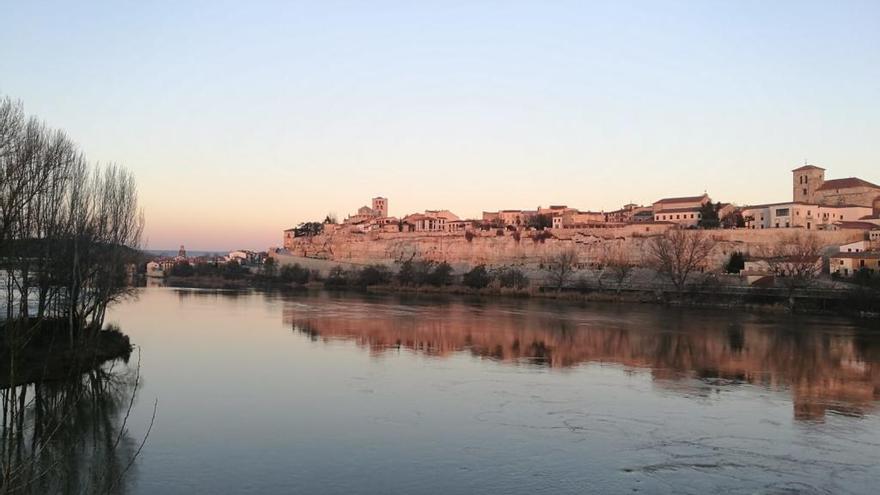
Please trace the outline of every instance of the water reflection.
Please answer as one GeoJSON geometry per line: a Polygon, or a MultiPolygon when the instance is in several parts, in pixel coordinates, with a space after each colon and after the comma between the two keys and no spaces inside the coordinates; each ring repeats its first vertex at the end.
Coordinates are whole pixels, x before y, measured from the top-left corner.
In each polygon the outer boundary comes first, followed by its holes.
{"type": "Polygon", "coordinates": [[[130,436],[125,423],[138,382],[136,371],[120,363],[110,364],[77,377],[1,389],[4,400],[2,439],[0,462],[3,474],[0,493],[33,494],[56,493],[62,494],[99,493],[123,494],[127,492],[133,478],[134,462],[140,443],[130,436]]]}
{"type": "Polygon", "coordinates": [[[746,315],[707,313],[625,307],[589,309],[531,301],[497,304],[449,299],[425,301],[370,297],[340,300],[326,297],[303,304],[286,302],[283,315],[285,323],[316,340],[350,339],[377,356],[392,350],[406,349],[430,356],[444,357],[463,352],[513,365],[569,368],[588,363],[611,363],[633,369],[649,371],[657,387],[677,393],[701,394],[743,386],[757,386],[790,394],[796,420],[822,420],[828,412],[856,417],[874,411],[880,399],[880,333],[830,320],[793,321],[787,317],[770,318],[746,315]]]}

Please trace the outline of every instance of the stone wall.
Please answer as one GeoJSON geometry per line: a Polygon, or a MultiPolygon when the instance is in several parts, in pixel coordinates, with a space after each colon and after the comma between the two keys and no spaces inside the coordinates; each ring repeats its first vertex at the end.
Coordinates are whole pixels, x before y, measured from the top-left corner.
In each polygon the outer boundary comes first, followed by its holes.
{"type": "MultiPolygon", "coordinates": [[[[492,266],[510,265],[533,268],[551,259],[560,252],[571,249],[578,251],[581,264],[585,266],[598,263],[610,252],[620,252],[635,264],[643,264],[647,257],[647,243],[654,237],[673,227],[668,224],[634,224],[616,228],[570,229],[557,229],[546,231],[551,235],[545,239],[535,237],[539,232],[520,232],[518,236],[509,231],[502,231],[502,236],[495,230],[475,232],[472,237],[462,233],[417,232],[413,233],[387,233],[379,232],[359,234],[344,232],[297,238],[289,247],[289,252],[276,254],[281,263],[311,260],[323,270],[333,264],[358,265],[377,263],[390,265],[411,259],[419,259],[450,262],[457,271],[481,264],[492,266]]],[[[719,267],[725,263],[733,251],[756,254],[786,237],[804,231],[800,229],[770,229],[758,230],[737,229],[706,231],[718,242],[710,259],[710,266],[719,267]]],[[[832,250],[836,246],[864,238],[864,233],[856,230],[810,232],[818,237],[822,245],[832,250]]]]}

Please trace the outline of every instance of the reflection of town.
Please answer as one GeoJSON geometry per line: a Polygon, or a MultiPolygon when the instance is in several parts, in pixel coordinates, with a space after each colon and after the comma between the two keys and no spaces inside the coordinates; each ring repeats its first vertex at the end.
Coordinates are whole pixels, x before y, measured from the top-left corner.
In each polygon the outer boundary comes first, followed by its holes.
{"type": "Polygon", "coordinates": [[[826,412],[857,416],[870,412],[880,399],[880,334],[843,326],[832,331],[820,326],[769,323],[753,316],[739,316],[726,319],[694,313],[685,314],[652,309],[593,312],[574,308],[561,312],[537,302],[522,302],[522,308],[456,302],[419,306],[324,300],[308,306],[286,305],[284,323],[316,340],[348,339],[376,354],[402,348],[437,357],[462,352],[507,363],[565,368],[587,363],[614,363],[625,367],[649,370],[657,386],[687,393],[698,392],[709,386],[732,386],[745,383],[791,393],[796,419],[822,419],[826,412]]]}

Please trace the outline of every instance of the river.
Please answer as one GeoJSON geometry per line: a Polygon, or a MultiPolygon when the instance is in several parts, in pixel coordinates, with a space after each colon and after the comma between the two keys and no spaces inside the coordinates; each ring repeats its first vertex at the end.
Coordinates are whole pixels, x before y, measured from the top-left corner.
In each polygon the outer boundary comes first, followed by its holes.
{"type": "Polygon", "coordinates": [[[134,494],[294,493],[461,494],[496,493],[874,493],[880,474],[880,335],[877,323],[830,318],[755,315],[736,311],[672,309],[648,305],[579,305],[542,300],[336,294],[323,292],[285,294],[148,288],[113,308],[107,319],[128,334],[141,351],[140,386],[128,426],[133,444],[143,436],[158,398],[155,424],[123,487],[134,494]]]}

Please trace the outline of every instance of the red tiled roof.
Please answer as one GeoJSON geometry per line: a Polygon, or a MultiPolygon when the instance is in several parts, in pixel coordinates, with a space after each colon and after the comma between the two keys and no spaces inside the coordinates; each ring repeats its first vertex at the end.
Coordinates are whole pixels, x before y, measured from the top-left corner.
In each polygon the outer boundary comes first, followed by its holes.
{"type": "Polygon", "coordinates": [[[792,172],[814,169],[821,170],[825,170],[824,168],[813,165],[805,165],[803,166],[802,166],[792,170],[792,172]]]}
{"type": "Polygon", "coordinates": [[[659,215],[673,213],[681,213],[698,212],[702,211],[700,207],[693,207],[689,208],[680,208],[664,209],[659,211],[654,214],[659,215]]]}
{"type": "Polygon", "coordinates": [[[870,222],[852,221],[842,221],[840,222],[835,222],[834,226],[835,225],[841,228],[853,229],[870,230],[879,229],[878,225],[874,224],[870,222]]]}
{"type": "Polygon", "coordinates": [[[702,195],[689,197],[665,198],[661,199],[655,202],[655,204],[660,203],[675,203],[694,202],[703,200],[704,197],[706,197],[706,193],[702,195]]]}
{"type": "Polygon", "coordinates": [[[848,189],[846,188],[867,187],[880,189],[880,186],[854,177],[849,177],[851,178],[836,179],[826,181],[816,190],[848,189]]]}

